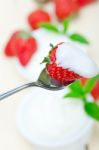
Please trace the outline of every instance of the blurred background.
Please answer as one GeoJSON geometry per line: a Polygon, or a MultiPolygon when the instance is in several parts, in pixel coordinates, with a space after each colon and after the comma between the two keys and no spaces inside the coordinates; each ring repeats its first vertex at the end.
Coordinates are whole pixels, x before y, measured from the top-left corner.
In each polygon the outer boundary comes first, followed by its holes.
{"type": "MultiPolygon", "coordinates": [[[[21,29],[30,29],[30,28],[27,22],[27,17],[31,11],[35,10],[38,6],[37,2],[35,2],[32,0],[0,0],[0,92],[3,92],[17,86],[18,85],[25,82],[25,80],[19,73],[16,69],[14,64],[12,59],[5,57],[4,52],[4,48],[9,37],[14,31],[21,29]]],[[[17,94],[12,97],[8,98],[7,100],[3,101],[0,102],[0,149],[5,150],[20,150],[22,149],[27,150],[32,150],[33,148],[32,146],[21,137],[16,128],[16,122],[15,124],[16,115],[16,111],[22,97],[22,96],[28,92],[28,90],[26,90],[21,93],[17,94]]],[[[99,67],[99,37],[98,39],[99,33],[99,1],[96,1],[80,10],[78,18],[74,20],[71,24],[71,31],[79,32],[80,33],[84,35],[88,38],[91,44],[88,47],[88,52],[92,57],[99,67]]],[[[90,144],[90,150],[99,150],[99,123],[96,122],[94,129],[93,135],[90,144]]],[[[51,1],[51,3],[47,4],[43,6],[49,13],[52,9],[51,13],[53,12],[54,8],[51,1]]]]}

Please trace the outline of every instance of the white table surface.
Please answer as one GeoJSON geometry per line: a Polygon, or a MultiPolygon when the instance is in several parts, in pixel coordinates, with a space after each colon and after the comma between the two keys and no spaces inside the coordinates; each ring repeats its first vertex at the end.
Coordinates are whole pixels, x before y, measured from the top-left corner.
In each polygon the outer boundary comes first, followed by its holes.
{"type": "MultiPolygon", "coordinates": [[[[23,28],[28,28],[28,26],[26,22],[26,17],[29,12],[37,6],[31,0],[25,1],[27,0],[0,0],[0,91],[3,92],[17,86],[18,85],[25,82],[25,81],[20,75],[15,68],[14,63],[13,65],[13,60],[5,58],[5,57],[2,52],[3,52],[3,48],[6,41],[10,33],[15,30],[23,28]]],[[[17,107],[20,103],[22,96],[26,94],[28,90],[13,96],[9,98],[4,101],[0,102],[0,150],[33,150],[33,146],[26,141],[20,134],[16,127],[16,121],[15,123],[17,107]]],[[[83,9],[81,13],[80,12],[80,17],[72,23],[71,27],[73,31],[81,32],[82,33],[90,39],[91,43],[91,44],[89,48],[89,53],[93,58],[96,62],[99,67],[99,0],[98,2],[83,9]]],[[[99,150],[99,123],[96,123],[94,129],[93,135],[90,144],[90,150],[99,150]]]]}

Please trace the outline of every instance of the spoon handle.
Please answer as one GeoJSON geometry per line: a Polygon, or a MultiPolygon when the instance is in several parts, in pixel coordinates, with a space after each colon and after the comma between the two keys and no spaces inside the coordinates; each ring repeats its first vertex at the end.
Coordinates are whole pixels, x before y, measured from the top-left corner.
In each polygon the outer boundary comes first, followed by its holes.
{"type": "Polygon", "coordinates": [[[12,95],[25,89],[33,86],[37,86],[36,82],[31,82],[33,83],[28,83],[20,86],[14,89],[4,93],[0,95],[0,101],[12,95]]]}

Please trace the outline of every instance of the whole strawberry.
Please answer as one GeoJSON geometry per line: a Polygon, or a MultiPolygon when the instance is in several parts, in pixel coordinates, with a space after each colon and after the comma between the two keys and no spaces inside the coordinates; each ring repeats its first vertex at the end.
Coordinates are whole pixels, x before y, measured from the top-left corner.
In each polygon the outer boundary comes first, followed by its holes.
{"type": "Polygon", "coordinates": [[[66,18],[79,10],[79,5],[78,0],[57,0],[53,1],[55,2],[55,8],[56,14],[59,20],[64,20],[66,18]]]}
{"type": "Polygon", "coordinates": [[[8,56],[16,56],[21,64],[23,65],[21,66],[26,66],[29,62],[34,53],[36,52],[37,48],[37,43],[35,39],[35,38],[32,37],[31,34],[27,33],[29,32],[24,31],[21,31],[14,33],[11,38],[7,45],[5,50],[5,54],[8,56]]]}
{"type": "Polygon", "coordinates": [[[49,15],[46,11],[39,9],[31,13],[28,17],[28,22],[32,29],[36,29],[40,27],[39,26],[40,23],[49,22],[51,21],[51,19],[49,15]]]}
{"type": "Polygon", "coordinates": [[[58,82],[62,84],[65,85],[74,81],[81,78],[81,76],[73,71],[69,70],[69,68],[65,69],[66,68],[61,67],[57,64],[56,55],[58,47],[58,46],[64,44],[62,43],[58,44],[55,48],[54,46],[50,52],[48,57],[45,57],[44,61],[42,62],[46,62],[46,69],[49,76],[53,79],[58,81],[60,81],[58,82]]]}

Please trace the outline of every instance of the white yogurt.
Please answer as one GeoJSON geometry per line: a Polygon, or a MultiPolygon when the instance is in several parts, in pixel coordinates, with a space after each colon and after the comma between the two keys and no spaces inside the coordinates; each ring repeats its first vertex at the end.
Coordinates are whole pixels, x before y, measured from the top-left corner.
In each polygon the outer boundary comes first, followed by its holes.
{"type": "Polygon", "coordinates": [[[32,90],[31,94],[28,95],[23,102],[22,107],[21,105],[19,113],[20,112],[18,116],[18,125],[22,132],[25,136],[26,138],[28,135],[28,139],[32,138],[31,139],[34,144],[47,145],[58,145],[71,141],[74,136],[78,136],[83,129],[89,125],[90,125],[91,120],[86,114],[83,108],[83,104],[80,100],[68,99],[62,99],[63,95],[67,92],[65,90],[59,91],[58,92],[46,91],[42,89],[37,88],[33,90],[32,90]],[[24,112],[23,110],[24,107],[24,112]]]}
{"type": "Polygon", "coordinates": [[[83,45],[75,42],[75,43],[70,41],[65,35],[60,35],[56,33],[50,32],[44,29],[39,29],[32,32],[33,36],[36,38],[38,44],[38,48],[37,52],[33,56],[29,64],[25,67],[21,66],[18,62],[17,68],[20,74],[21,72],[22,76],[31,81],[36,80],[37,80],[38,77],[41,71],[44,67],[46,65],[40,65],[40,61],[41,63],[42,61],[43,60],[45,56],[47,56],[50,50],[50,48],[49,44],[52,43],[54,45],[55,45],[60,42],[66,42],[68,41],[75,44],[77,47],[83,50],[86,50],[86,45],[83,45]]]}
{"type": "Polygon", "coordinates": [[[83,51],[74,44],[69,42],[65,42],[67,43],[64,43],[58,46],[56,53],[56,64],[59,66],[63,67],[64,69],[68,69],[67,68],[71,70],[72,71],[73,71],[82,76],[88,78],[90,78],[97,75],[99,73],[99,69],[93,60],[83,51]]]}

